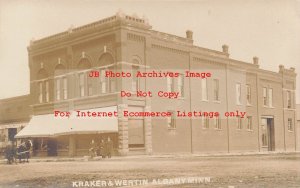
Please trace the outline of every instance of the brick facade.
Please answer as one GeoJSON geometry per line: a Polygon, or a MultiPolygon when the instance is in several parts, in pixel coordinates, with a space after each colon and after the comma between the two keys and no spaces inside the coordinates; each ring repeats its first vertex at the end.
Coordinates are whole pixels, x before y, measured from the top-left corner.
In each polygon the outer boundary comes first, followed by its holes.
{"type": "MultiPolygon", "coordinates": [[[[185,38],[152,30],[151,25],[142,19],[125,15],[119,13],[111,17],[80,27],[38,40],[32,41],[28,48],[30,73],[30,93],[28,97],[34,115],[51,114],[54,109],[65,110],[87,109],[114,106],[118,107],[118,120],[117,149],[119,154],[124,155],[137,152],[146,153],[199,153],[222,152],[252,152],[273,150],[278,151],[296,151],[296,121],[295,98],[296,74],[293,68],[287,69],[280,65],[278,73],[260,69],[257,56],[251,63],[239,61],[230,58],[228,45],[223,45],[221,51],[211,50],[193,45],[193,31],[187,31],[185,38]],[[141,98],[134,95],[130,97],[120,97],[120,91],[133,91],[134,78],[110,78],[104,81],[99,78],[91,79],[86,76],[92,70],[106,70],[132,72],[135,68],[141,71],[175,71],[183,74],[187,71],[198,72],[211,72],[212,78],[207,78],[207,100],[203,95],[203,84],[201,79],[184,77],[182,83],[174,79],[174,90],[178,91],[182,85],[183,96],[177,99],[167,99],[156,96],[141,98]],[[175,118],[176,128],[170,129],[167,118],[130,118],[121,116],[124,110],[153,111],[217,111],[221,114],[218,129],[213,118],[208,120],[209,128],[204,128],[202,118],[175,118]],[[238,124],[238,118],[227,118],[222,115],[226,112],[235,112],[236,110],[246,112],[246,118],[241,119],[241,128],[237,128],[238,124]],[[266,89],[270,105],[264,105],[264,88],[266,89]],[[273,133],[271,137],[262,138],[266,132],[266,128],[273,133]],[[237,87],[240,93],[240,105],[236,101],[236,93],[237,87]],[[247,102],[248,87],[250,90],[251,103],[247,102]],[[273,143],[271,147],[264,145],[267,139],[273,143]],[[251,129],[247,127],[248,121],[247,117],[251,118],[251,129]],[[218,95],[213,85],[218,82],[218,95]],[[288,128],[288,122],[292,120],[292,128],[288,128]],[[138,135],[137,129],[141,129],[143,135],[138,135]],[[268,125],[261,126],[264,118],[268,125]],[[288,104],[287,95],[291,96],[288,104]],[[214,100],[217,94],[219,99],[214,100]]],[[[159,91],[167,91],[168,78],[140,78],[136,83],[141,91],[151,91],[154,95],[159,91]]],[[[70,136],[69,147],[74,149],[82,137],[77,135],[77,137],[70,136]]],[[[70,151],[69,155],[76,155],[75,151],[70,151]]]]}

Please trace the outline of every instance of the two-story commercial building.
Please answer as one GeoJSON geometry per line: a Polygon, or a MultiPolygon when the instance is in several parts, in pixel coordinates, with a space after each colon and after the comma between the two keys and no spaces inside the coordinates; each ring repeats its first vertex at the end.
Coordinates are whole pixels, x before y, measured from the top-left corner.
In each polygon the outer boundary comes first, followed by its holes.
{"type": "Polygon", "coordinates": [[[26,127],[16,135],[16,138],[30,138],[34,140],[36,155],[87,155],[90,141],[110,138],[114,141],[115,154],[126,155],[130,154],[175,153],[249,152],[270,151],[296,151],[296,113],[295,98],[296,76],[294,67],[288,69],[281,65],[278,72],[274,72],[260,69],[258,58],[254,57],[252,62],[242,62],[230,58],[229,47],[225,45],[218,51],[195,46],[193,42],[193,32],[188,30],[185,38],[153,30],[150,24],[143,19],[118,13],[113,16],[105,19],[31,42],[28,48],[30,75],[30,105],[32,109],[32,116],[26,127]],[[78,112],[101,113],[102,117],[86,117],[81,119],[74,117],[78,112]],[[146,112],[169,112],[170,116],[136,116],[146,112]],[[131,73],[128,77],[105,76],[107,71],[131,73]],[[194,73],[210,73],[211,77],[189,77],[186,71],[194,73]],[[153,92],[151,96],[140,97],[135,91],[153,92]],[[138,72],[151,73],[144,77],[134,77],[138,72]],[[89,77],[91,71],[99,72],[100,77],[89,77]],[[171,92],[178,94],[176,98],[167,98],[171,92]],[[122,91],[127,91],[131,96],[121,97],[122,91]],[[165,72],[178,73],[174,78],[165,72]],[[220,115],[208,116],[198,115],[203,113],[220,115]],[[70,117],[64,116],[67,112],[71,112],[70,117]],[[126,111],[135,113],[127,116],[126,111]],[[158,96],[163,91],[167,95],[158,96]],[[190,111],[191,115],[182,116],[190,111]],[[153,76],[154,72],[161,74],[153,76]],[[56,118],[55,111],[59,114],[56,118]]]}

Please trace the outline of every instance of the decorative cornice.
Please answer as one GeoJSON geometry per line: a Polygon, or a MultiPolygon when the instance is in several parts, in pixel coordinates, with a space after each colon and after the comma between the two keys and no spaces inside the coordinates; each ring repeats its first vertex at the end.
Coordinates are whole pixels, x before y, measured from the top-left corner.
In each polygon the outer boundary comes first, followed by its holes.
{"type": "Polygon", "coordinates": [[[184,55],[188,55],[190,53],[187,51],[185,51],[177,49],[164,46],[155,44],[152,44],[152,48],[155,48],[169,51],[170,52],[171,52],[184,55]]]}
{"type": "Polygon", "coordinates": [[[29,50],[33,48],[37,45],[39,45],[44,44],[49,42],[65,40],[66,39],[81,33],[87,32],[94,31],[100,28],[106,27],[108,28],[118,26],[127,25],[143,29],[150,29],[152,28],[145,19],[134,16],[124,15],[117,13],[116,15],[97,21],[92,23],[75,28],[70,28],[66,31],[37,40],[31,40],[28,49],[29,50]]]}
{"type": "Polygon", "coordinates": [[[145,41],[145,37],[143,36],[138,35],[131,33],[127,33],[127,39],[130,40],[140,42],[144,42],[145,41]]]}

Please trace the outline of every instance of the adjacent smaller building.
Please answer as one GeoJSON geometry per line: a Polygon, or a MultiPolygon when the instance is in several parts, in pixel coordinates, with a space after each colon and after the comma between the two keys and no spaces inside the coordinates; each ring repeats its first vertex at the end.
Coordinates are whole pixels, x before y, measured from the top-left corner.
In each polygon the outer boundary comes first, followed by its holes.
{"type": "Polygon", "coordinates": [[[21,95],[23,96],[19,96],[0,100],[0,153],[4,149],[9,142],[14,142],[16,141],[15,136],[18,132],[26,126],[31,118],[32,112],[30,105],[30,95],[21,95]]]}

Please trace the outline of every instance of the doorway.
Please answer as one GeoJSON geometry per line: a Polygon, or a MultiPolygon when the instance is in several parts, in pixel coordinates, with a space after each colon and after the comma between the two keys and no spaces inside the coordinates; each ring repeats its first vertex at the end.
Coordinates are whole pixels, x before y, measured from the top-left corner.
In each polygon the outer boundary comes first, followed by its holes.
{"type": "Polygon", "coordinates": [[[263,148],[267,148],[267,151],[275,151],[275,135],[274,122],[274,118],[272,117],[262,117],[261,122],[261,138],[262,146],[263,148]]]}
{"type": "Polygon", "coordinates": [[[57,141],[53,139],[49,139],[48,141],[47,139],[47,155],[50,156],[57,156],[57,141]]]}

